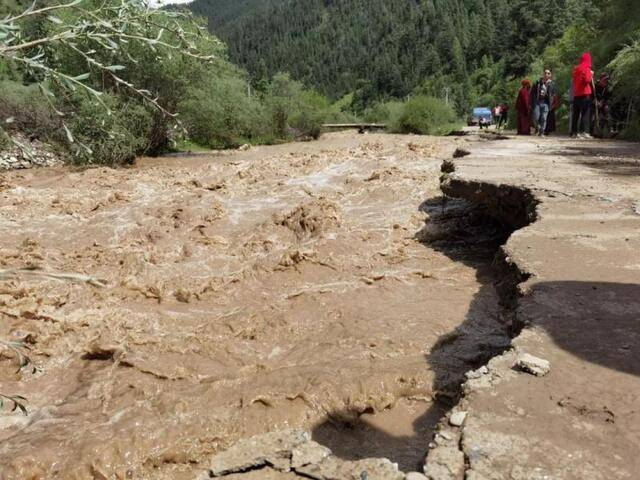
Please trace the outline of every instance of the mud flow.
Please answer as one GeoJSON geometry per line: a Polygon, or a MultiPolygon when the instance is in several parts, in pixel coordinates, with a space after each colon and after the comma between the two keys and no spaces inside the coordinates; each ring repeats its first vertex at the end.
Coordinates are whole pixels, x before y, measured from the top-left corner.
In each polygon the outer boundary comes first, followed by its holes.
{"type": "Polygon", "coordinates": [[[463,372],[479,365],[506,342],[491,265],[502,231],[489,229],[482,216],[463,203],[438,199],[440,166],[466,139],[344,134],[328,134],[319,142],[257,149],[229,154],[141,161],[130,169],[44,169],[2,174],[0,185],[0,338],[24,342],[37,369],[17,370],[17,358],[9,348],[0,357],[1,393],[26,396],[27,417],[18,412],[0,416],[0,478],[79,478],[192,479],[210,456],[244,437],[284,428],[304,428],[341,458],[388,457],[406,471],[418,469],[436,423],[455,394],[463,372]]]}

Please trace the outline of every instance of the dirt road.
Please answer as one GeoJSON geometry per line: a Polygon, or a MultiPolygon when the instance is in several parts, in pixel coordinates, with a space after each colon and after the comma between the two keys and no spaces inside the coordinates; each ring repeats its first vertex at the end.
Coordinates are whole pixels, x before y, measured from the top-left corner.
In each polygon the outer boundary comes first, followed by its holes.
{"type": "MultiPolygon", "coordinates": [[[[455,445],[466,457],[465,479],[526,480],[536,479],[599,480],[639,478],[640,466],[640,206],[640,149],[637,143],[594,140],[579,142],[561,138],[538,139],[514,137],[502,142],[474,146],[471,155],[457,160],[442,185],[445,193],[489,206],[493,213],[518,228],[503,248],[506,256],[519,275],[517,296],[512,303],[515,325],[523,330],[513,340],[513,349],[492,360],[487,367],[470,375],[463,402],[456,409],[468,412],[463,427],[455,434],[460,441],[455,445]],[[524,354],[536,356],[546,368],[538,376],[523,372],[521,359],[524,354]]],[[[435,448],[428,458],[435,461],[442,457],[435,448]]]]}
{"type": "Polygon", "coordinates": [[[45,169],[3,173],[0,182],[0,337],[26,342],[37,371],[16,371],[16,358],[6,349],[0,359],[1,393],[25,395],[29,415],[17,413],[0,416],[0,477],[5,479],[106,478],[192,479],[212,454],[249,435],[290,427],[306,428],[344,459],[384,455],[406,470],[416,470],[443,410],[433,399],[438,393],[445,399],[464,372],[481,364],[489,353],[506,345],[491,269],[492,248],[480,243],[475,249],[435,248],[422,242],[446,236],[435,227],[417,236],[429,215],[438,215],[441,203],[424,201],[439,196],[440,166],[462,140],[456,139],[339,133],[324,136],[319,142],[256,148],[246,152],[140,161],[132,169],[45,169]],[[468,329],[447,337],[464,323],[468,329]]]}

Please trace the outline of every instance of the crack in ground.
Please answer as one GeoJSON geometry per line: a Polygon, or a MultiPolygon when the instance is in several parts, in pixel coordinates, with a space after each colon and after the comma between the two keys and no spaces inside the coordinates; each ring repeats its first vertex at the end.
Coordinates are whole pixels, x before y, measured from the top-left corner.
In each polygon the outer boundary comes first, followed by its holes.
{"type": "MultiPolygon", "coordinates": [[[[472,378],[474,371],[482,375],[490,360],[510,350],[512,340],[520,334],[525,325],[517,319],[516,311],[521,293],[518,287],[530,278],[530,274],[522,270],[508,255],[503,246],[514,232],[531,224],[537,220],[537,206],[539,202],[529,189],[512,186],[460,180],[455,177],[455,164],[449,160],[445,160],[442,170],[441,185],[445,198],[452,196],[452,200],[437,201],[443,205],[454,204],[454,208],[467,209],[467,213],[461,216],[462,230],[477,237],[494,240],[502,237],[500,242],[495,247],[492,267],[496,280],[494,284],[502,310],[501,314],[505,337],[509,341],[500,348],[485,350],[483,358],[475,367],[464,373],[468,380],[472,378]],[[464,215],[475,215],[486,219],[476,223],[476,228],[468,228],[469,224],[464,215]]],[[[425,464],[425,472],[432,478],[452,478],[465,477],[470,467],[470,461],[462,443],[462,423],[458,424],[453,422],[451,417],[465,395],[465,381],[464,377],[458,382],[452,382],[449,386],[453,391],[451,407],[446,411],[441,420],[425,464]],[[451,426],[457,427],[454,431],[454,442],[442,441],[442,432],[450,436],[451,426]],[[451,477],[440,477],[444,469],[451,477]],[[446,449],[457,449],[458,454],[453,454],[446,449]]],[[[447,335],[455,337],[448,344],[454,350],[458,341],[456,333],[465,329],[464,325],[447,335]]],[[[473,247],[473,243],[468,242],[466,248],[473,247]]],[[[454,231],[460,229],[461,225],[455,225],[454,231]]],[[[481,352],[484,347],[480,343],[478,347],[481,352]]],[[[445,207],[440,216],[445,217],[445,207]]]]}

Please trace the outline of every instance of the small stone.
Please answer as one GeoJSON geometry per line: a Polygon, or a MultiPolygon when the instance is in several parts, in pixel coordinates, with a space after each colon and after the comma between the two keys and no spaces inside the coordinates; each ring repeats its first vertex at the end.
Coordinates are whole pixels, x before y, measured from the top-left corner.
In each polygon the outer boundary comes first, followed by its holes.
{"type": "Polygon", "coordinates": [[[439,434],[442,437],[447,440],[451,440],[454,438],[452,434],[450,432],[446,431],[440,431],[439,434]]]}
{"type": "Polygon", "coordinates": [[[519,354],[517,361],[516,366],[521,370],[536,376],[543,376],[549,373],[550,369],[550,362],[546,360],[536,357],[527,353],[519,354]]]}
{"type": "Polygon", "coordinates": [[[292,449],[291,468],[295,469],[311,464],[317,464],[322,462],[323,460],[331,455],[331,450],[314,442],[306,442],[292,449]]]}
{"type": "Polygon", "coordinates": [[[469,379],[477,379],[489,373],[488,367],[485,365],[476,370],[470,371],[465,374],[466,378],[469,379]]]}
{"type": "Polygon", "coordinates": [[[467,416],[468,412],[464,411],[457,411],[452,413],[449,419],[449,423],[453,426],[460,427],[462,426],[467,416]]]}
{"type": "Polygon", "coordinates": [[[458,480],[465,477],[465,456],[457,447],[451,446],[445,446],[430,451],[427,457],[426,463],[424,468],[424,472],[428,480],[458,480]]]}
{"type": "Polygon", "coordinates": [[[405,479],[406,480],[427,480],[427,477],[421,473],[417,472],[410,472],[406,474],[405,479]]]}
{"type": "Polygon", "coordinates": [[[251,149],[251,145],[249,144],[244,144],[237,149],[240,151],[249,151],[247,150],[251,149]]]}

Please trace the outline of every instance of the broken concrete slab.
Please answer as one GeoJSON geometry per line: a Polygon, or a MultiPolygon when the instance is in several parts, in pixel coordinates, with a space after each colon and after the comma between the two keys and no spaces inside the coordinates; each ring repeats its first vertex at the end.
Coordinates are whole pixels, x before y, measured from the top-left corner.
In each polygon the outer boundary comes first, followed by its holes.
{"type": "Polygon", "coordinates": [[[465,458],[463,452],[459,449],[457,445],[445,445],[443,446],[438,446],[428,452],[427,461],[424,470],[427,480],[463,480],[465,473],[465,458]]]}
{"type": "Polygon", "coordinates": [[[387,459],[368,459],[356,461],[346,461],[338,459],[335,457],[330,457],[317,464],[310,464],[296,469],[295,471],[306,477],[316,480],[404,480],[405,474],[399,471],[397,465],[393,464],[387,459]]]}
{"type": "Polygon", "coordinates": [[[551,368],[550,362],[527,353],[523,353],[518,356],[516,364],[517,368],[523,371],[539,377],[544,376],[550,372],[551,368]]]}
{"type": "Polygon", "coordinates": [[[310,441],[310,435],[304,431],[292,430],[285,430],[256,436],[242,440],[227,450],[213,457],[209,467],[209,477],[218,477],[233,473],[245,471],[268,465],[272,466],[278,470],[283,471],[290,470],[292,451],[297,447],[310,441]]]}
{"type": "Polygon", "coordinates": [[[405,474],[399,471],[398,466],[387,459],[382,458],[347,461],[335,457],[329,449],[313,441],[308,433],[300,430],[283,430],[253,437],[240,441],[227,450],[214,456],[211,460],[209,469],[198,477],[199,480],[221,477],[239,479],[244,478],[242,474],[253,475],[256,470],[263,470],[274,478],[278,478],[275,472],[290,473],[317,480],[404,480],[405,474]]]}
{"type": "Polygon", "coordinates": [[[291,468],[296,469],[311,464],[317,464],[321,462],[332,454],[331,450],[315,442],[307,442],[297,446],[292,450],[291,463],[291,468]]]}
{"type": "Polygon", "coordinates": [[[410,472],[406,474],[405,480],[428,480],[426,476],[424,474],[417,472],[410,472]]]}
{"type": "Polygon", "coordinates": [[[449,420],[450,425],[458,427],[460,427],[463,425],[466,418],[468,414],[468,412],[464,411],[459,411],[459,410],[451,413],[449,420]]]}

